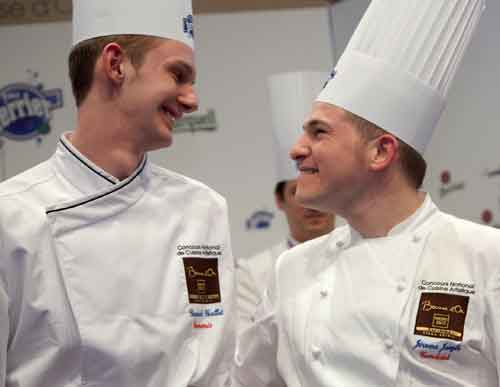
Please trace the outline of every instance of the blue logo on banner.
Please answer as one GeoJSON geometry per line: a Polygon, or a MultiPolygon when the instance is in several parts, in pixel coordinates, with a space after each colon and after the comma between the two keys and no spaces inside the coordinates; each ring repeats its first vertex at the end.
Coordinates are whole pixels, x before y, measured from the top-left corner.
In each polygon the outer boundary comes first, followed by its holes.
{"type": "Polygon", "coordinates": [[[246,222],[246,226],[247,230],[256,229],[268,229],[271,225],[272,220],[274,217],[274,213],[267,211],[259,210],[252,214],[246,222]]]}
{"type": "Polygon", "coordinates": [[[63,104],[63,95],[61,89],[43,90],[43,86],[39,85],[35,86],[27,83],[13,83],[0,89],[0,134],[15,140],[22,140],[29,139],[41,134],[46,134],[50,132],[50,126],[51,112],[56,109],[62,108],[63,104]]]}
{"type": "Polygon", "coordinates": [[[193,15],[189,15],[183,18],[183,27],[184,33],[185,33],[192,38],[194,38],[194,30],[193,15]]]}

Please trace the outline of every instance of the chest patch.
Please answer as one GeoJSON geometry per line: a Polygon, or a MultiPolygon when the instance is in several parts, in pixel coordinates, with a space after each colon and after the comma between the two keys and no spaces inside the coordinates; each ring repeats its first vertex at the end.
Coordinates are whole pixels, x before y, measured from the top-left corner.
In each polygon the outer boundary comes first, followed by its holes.
{"type": "Polygon", "coordinates": [[[183,260],[188,291],[189,303],[196,304],[207,304],[220,303],[221,299],[218,270],[218,258],[196,258],[184,257],[183,260]]]}
{"type": "Polygon", "coordinates": [[[469,296],[465,296],[442,293],[421,293],[419,305],[415,325],[414,334],[443,339],[450,339],[456,341],[462,341],[468,304],[469,302],[469,296]]]}

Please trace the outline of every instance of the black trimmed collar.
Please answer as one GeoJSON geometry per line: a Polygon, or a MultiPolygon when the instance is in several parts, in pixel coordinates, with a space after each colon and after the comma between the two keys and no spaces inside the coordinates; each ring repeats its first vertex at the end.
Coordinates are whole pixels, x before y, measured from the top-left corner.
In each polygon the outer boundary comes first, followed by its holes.
{"type": "MultiPolygon", "coordinates": [[[[88,159],[75,148],[67,138],[68,132],[61,135],[56,152],[53,158],[55,164],[56,172],[60,175],[83,195],[94,195],[99,192],[107,191],[114,186],[122,183],[119,179],[108,173],[88,159]]],[[[137,175],[137,172],[143,170],[147,159],[145,156],[136,170],[132,175],[137,175]]]]}

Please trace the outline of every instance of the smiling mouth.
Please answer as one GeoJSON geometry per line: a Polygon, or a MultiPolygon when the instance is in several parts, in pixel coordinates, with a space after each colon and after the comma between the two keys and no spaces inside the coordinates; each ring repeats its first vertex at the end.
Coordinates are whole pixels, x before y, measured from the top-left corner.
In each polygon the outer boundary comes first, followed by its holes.
{"type": "Polygon", "coordinates": [[[326,214],[317,210],[310,209],[306,209],[305,212],[305,218],[308,219],[317,219],[324,218],[326,214]]]}
{"type": "Polygon", "coordinates": [[[173,126],[174,125],[176,120],[180,118],[181,118],[181,114],[178,114],[171,109],[167,106],[162,106],[161,109],[164,114],[167,118],[167,119],[172,125],[173,126]]]}
{"type": "Polygon", "coordinates": [[[301,174],[315,174],[319,172],[319,169],[310,167],[300,167],[299,170],[301,174]]]}

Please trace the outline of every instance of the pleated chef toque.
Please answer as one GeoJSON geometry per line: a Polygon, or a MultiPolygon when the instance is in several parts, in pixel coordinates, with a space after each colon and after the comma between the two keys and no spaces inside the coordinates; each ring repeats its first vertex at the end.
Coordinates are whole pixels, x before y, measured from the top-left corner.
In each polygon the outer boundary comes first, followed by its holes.
{"type": "Polygon", "coordinates": [[[373,123],[398,137],[419,152],[423,153],[444,108],[450,86],[485,7],[485,0],[372,0],[367,10],[338,63],[327,86],[318,96],[317,101],[330,103],[345,109],[373,123]]]}

